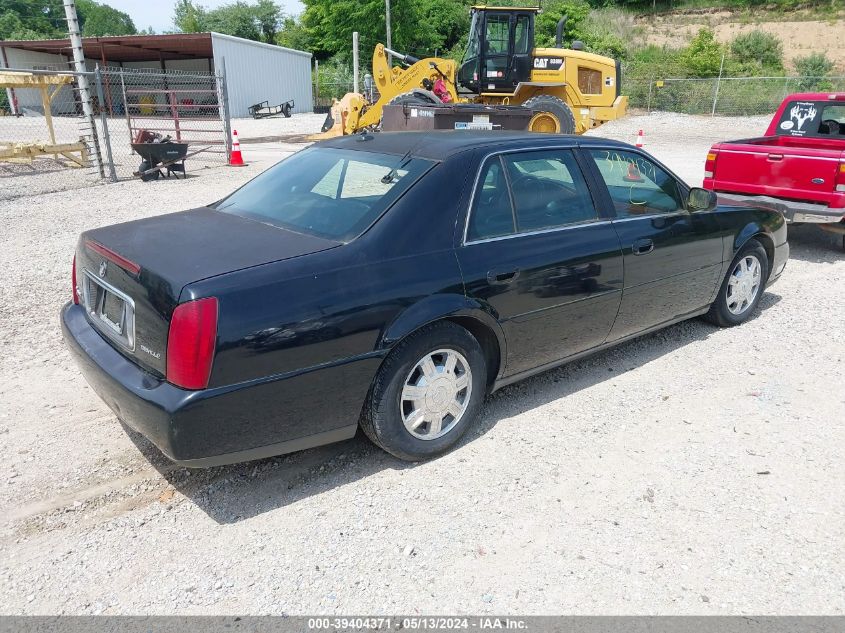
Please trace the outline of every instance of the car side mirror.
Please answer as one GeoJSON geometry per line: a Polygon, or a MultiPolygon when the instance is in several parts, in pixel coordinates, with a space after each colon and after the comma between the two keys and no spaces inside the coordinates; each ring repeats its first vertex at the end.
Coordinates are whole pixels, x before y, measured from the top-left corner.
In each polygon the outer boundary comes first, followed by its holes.
{"type": "Polygon", "coordinates": [[[688,198],[687,207],[689,211],[694,212],[703,211],[707,212],[714,211],[717,206],[717,196],[715,192],[693,186],[690,190],[688,198]]]}

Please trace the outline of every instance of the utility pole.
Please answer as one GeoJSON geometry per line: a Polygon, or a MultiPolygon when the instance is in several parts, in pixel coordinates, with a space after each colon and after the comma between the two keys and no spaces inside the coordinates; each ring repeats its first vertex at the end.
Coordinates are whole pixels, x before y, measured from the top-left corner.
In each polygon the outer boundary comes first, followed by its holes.
{"type": "Polygon", "coordinates": [[[105,176],[99,150],[98,134],[94,117],[90,88],[86,71],[82,42],[81,33],[74,0],[64,0],[64,6],[68,27],[69,36],[75,64],[75,69],[77,73],[77,82],[84,115],[89,126],[94,145],[94,157],[101,176],[105,176]]]}
{"type": "Polygon", "coordinates": [[[353,92],[357,94],[359,91],[359,34],[356,30],[353,34],[353,92]]]}
{"type": "MultiPolygon", "coordinates": [[[[388,49],[392,49],[391,32],[391,23],[390,4],[390,0],[385,0],[386,14],[386,45],[388,49]]],[[[388,54],[388,66],[392,68],[392,55],[388,54]]]]}

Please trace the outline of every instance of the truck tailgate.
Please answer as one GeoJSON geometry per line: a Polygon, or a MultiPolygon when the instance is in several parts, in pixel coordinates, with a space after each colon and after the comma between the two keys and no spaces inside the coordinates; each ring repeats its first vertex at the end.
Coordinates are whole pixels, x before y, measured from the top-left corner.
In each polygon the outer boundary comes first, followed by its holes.
{"type": "Polygon", "coordinates": [[[735,192],[830,204],[834,195],[836,179],[841,157],[845,152],[833,149],[805,148],[779,143],[776,138],[768,139],[764,138],[720,144],[713,148],[717,153],[713,182],[715,191],[735,192]]]}

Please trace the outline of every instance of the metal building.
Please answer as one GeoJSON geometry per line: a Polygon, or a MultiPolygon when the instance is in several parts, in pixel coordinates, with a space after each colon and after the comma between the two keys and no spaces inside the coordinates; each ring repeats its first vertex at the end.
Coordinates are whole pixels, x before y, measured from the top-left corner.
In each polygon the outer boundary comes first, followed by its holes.
{"type": "MultiPolygon", "coordinates": [[[[213,72],[225,68],[231,117],[248,117],[248,106],[266,101],[273,105],[292,99],[296,102],[293,113],[313,111],[311,80],[311,53],[277,46],[212,32],[208,33],[95,37],[83,38],[83,49],[89,71],[98,63],[101,67],[116,66],[127,69],[151,69],[196,72],[213,72]]],[[[72,67],[72,55],[69,39],[0,41],[0,67],[24,69],[67,69],[72,67]]]]}

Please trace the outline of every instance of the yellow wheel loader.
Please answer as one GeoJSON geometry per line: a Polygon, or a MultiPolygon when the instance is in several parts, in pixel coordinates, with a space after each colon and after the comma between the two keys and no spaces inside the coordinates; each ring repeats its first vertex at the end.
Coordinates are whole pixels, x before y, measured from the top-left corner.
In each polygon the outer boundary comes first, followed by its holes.
{"type": "Polygon", "coordinates": [[[621,95],[621,69],[618,61],[584,51],[582,42],[575,41],[570,48],[564,48],[562,40],[566,17],[557,24],[556,48],[534,48],[535,18],[540,8],[525,8],[474,6],[467,49],[459,68],[453,60],[434,58],[421,59],[398,53],[378,44],[373,55],[372,69],[373,87],[379,98],[372,103],[364,94],[349,93],[334,102],[319,137],[323,138],[355,133],[365,129],[375,129],[380,125],[383,105],[408,104],[420,107],[442,105],[446,103],[474,103],[521,106],[534,111],[527,128],[534,132],[578,134],[625,115],[628,97],[621,95]],[[405,67],[391,66],[388,55],[398,59],[405,67]]]}

